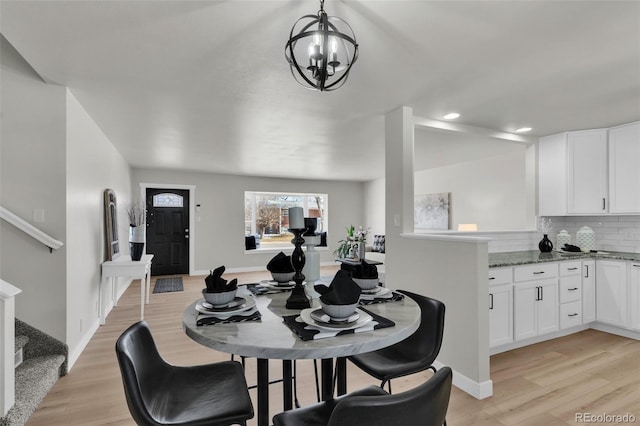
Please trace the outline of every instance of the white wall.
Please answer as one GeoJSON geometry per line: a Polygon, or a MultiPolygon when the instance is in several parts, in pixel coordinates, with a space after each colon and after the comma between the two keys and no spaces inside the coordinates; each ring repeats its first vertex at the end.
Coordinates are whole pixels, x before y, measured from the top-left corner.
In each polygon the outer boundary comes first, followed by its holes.
{"type": "MultiPolygon", "coordinates": [[[[65,88],[46,84],[40,78],[4,38],[1,36],[1,78],[2,112],[0,170],[0,201],[3,206],[55,238],[66,243],[66,202],[65,179],[66,165],[65,146],[66,142],[65,119],[66,113],[65,88]],[[34,224],[32,220],[34,209],[44,209],[44,222],[34,224]]],[[[21,289],[22,293],[16,299],[16,317],[64,342],[66,338],[66,267],[67,249],[66,245],[50,254],[48,248],[5,222],[0,220],[0,277],[21,289]]]]}
{"type": "Polygon", "coordinates": [[[488,158],[480,158],[476,160],[433,169],[415,172],[415,195],[445,192],[451,192],[450,214],[451,229],[456,230],[459,223],[477,223],[480,230],[524,229],[531,223],[527,224],[527,190],[525,160],[526,154],[524,150],[488,158]]]}
{"type": "Polygon", "coordinates": [[[365,225],[363,211],[364,199],[362,182],[347,182],[283,179],[163,170],[133,168],[132,173],[133,186],[139,191],[139,183],[160,184],[195,185],[195,204],[200,204],[200,210],[196,213],[195,229],[190,233],[195,240],[195,256],[194,269],[202,273],[220,265],[225,265],[228,270],[236,270],[264,268],[275,253],[262,253],[255,251],[245,254],[244,243],[244,191],[305,192],[328,193],[328,249],[317,248],[321,255],[321,262],[332,262],[334,258],[333,253],[339,242],[345,235],[345,228],[351,224],[355,226],[365,225]]]}
{"type": "MultiPolygon", "coordinates": [[[[385,235],[385,178],[375,180],[369,181],[364,183],[364,194],[365,200],[364,204],[365,208],[364,213],[364,224],[368,227],[370,227],[370,235],[385,235]]],[[[374,240],[368,239],[367,244],[372,244],[374,240]]]]}
{"type": "MultiPolygon", "coordinates": [[[[69,90],[67,90],[67,180],[66,184],[67,196],[67,294],[67,343],[70,348],[70,363],[73,363],[98,326],[98,293],[101,274],[101,263],[107,259],[104,226],[104,206],[103,193],[106,188],[114,189],[117,198],[119,235],[122,255],[128,255],[128,224],[126,208],[131,199],[130,169],[128,164],[69,90]]],[[[119,278],[121,286],[126,278],[119,278]]]]}

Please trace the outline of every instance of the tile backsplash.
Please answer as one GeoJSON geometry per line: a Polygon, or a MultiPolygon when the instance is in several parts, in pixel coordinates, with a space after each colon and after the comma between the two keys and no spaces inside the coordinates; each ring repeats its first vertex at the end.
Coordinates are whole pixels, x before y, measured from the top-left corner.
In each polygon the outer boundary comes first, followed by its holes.
{"type": "MultiPolygon", "coordinates": [[[[550,217],[553,226],[548,236],[556,247],[556,235],[565,228],[572,238],[571,243],[576,244],[576,233],[582,226],[588,226],[596,232],[596,249],[606,251],[616,251],[640,253],[640,216],[584,216],[550,217]]],[[[485,236],[491,238],[488,249],[490,253],[527,250],[537,250],[542,234],[539,230],[526,232],[492,233],[485,236]]]]}

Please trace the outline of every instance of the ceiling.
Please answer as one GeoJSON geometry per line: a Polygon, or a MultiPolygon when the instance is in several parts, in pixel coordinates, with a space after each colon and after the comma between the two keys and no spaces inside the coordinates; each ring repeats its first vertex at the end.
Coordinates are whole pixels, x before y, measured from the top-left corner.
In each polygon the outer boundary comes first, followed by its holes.
{"type": "MultiPolygon", "coordinates": [[[[129,163],[135,167],[179,169],[249,175],[317,179],[368,180],[384,176],[384,114],[402,105],[412,107],[416,116],[437,119],[449,111],[460,112],[459,124],[509,132],[521,126],[532,126],[532,137],[565,131],[610,126],[640,120],[640,1],[404,1],[326,0],[325,11],[345,19],[354,29],[361,51],[345,86],[334,92],[313,92],[296,84],[284,58],[284,46],[293,23],[302,15],[316,13],[320,3],[310,0],[262,1],[168,1],[14,1],[0,0],[1,32],[46,82],[67,86],[129,163]]],[[[427,131],[416,132],[417,141],[427,131]]]]}

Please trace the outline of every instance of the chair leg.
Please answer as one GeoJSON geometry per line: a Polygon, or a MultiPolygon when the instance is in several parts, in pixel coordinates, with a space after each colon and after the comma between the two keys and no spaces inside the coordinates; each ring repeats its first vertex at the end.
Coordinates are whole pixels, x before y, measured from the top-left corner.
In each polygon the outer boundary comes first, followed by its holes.
{"type": "Polygon", "coordinates": [[[388,393],[390,394],[392,393],[391,388],[391,381],[389,380],[383,380],[380,385],[381,388],[384,389],[384,385],[387,384],[388,386],[388,393]]]}

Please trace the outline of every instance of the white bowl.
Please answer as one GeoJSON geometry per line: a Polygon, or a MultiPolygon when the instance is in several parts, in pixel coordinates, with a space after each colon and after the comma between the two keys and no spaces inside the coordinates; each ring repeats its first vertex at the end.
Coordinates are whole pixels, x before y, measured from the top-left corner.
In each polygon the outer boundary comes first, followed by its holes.
{"type": "Polygon", "coordinates": [[[202,289],[202,294],[206,301],[215,306],[220,306],[225,305],[233,301],[236,295],[237,289],[235,290],[223,292],[211,293],[207,292],[206,289],[202,289]]]}
{"type": "Polygon", "coordinates": [[[276,281],[280,283],[284,283],[289,282],[294,278],[295,272],[280,273],[272,272],[271,273],[272,277],[274,281],[276,281]]]}
{"type": "Polygon", "coordinates": [[[338,320],[347,318],[352,315],[355,311],[357,303],[345,305],[328,305],[321,301],[322,310],[333,319],[338,320]]]}
{"type": "Polygon", "coordinates": [[[379,282],[378,278],[352,278],[353,281],[361,287],[361,289],[366,290],[372,289],[378,286],[379,282]]]}

